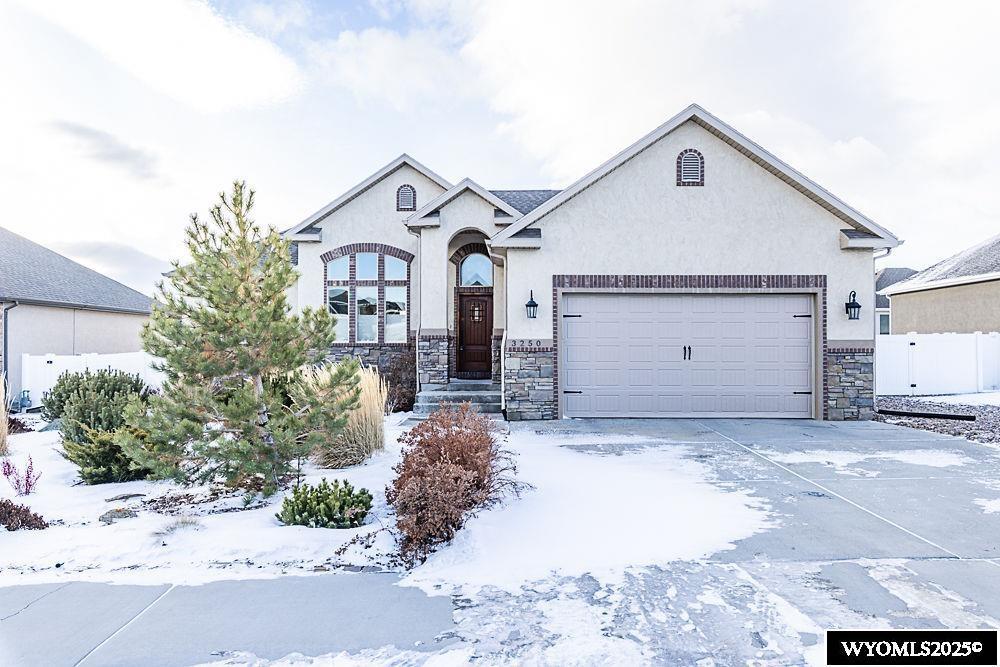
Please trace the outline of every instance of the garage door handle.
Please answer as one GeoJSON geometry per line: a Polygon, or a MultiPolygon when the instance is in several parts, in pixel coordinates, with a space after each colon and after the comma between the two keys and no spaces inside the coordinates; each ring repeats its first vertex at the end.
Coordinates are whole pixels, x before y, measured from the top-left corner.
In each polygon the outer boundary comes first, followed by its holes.
{"type": "Polygon", "coordinates": [[[565,390],[561,393],[566,394],[581,394],[584,392],[577,390],[565,390]]]}

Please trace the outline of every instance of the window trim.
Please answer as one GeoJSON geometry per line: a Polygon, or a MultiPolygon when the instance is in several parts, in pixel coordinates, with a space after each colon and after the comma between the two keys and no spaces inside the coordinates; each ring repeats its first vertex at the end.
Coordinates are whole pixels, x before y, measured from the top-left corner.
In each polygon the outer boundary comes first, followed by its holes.
{"type": "Polygon", "coordinates": [[[412,300],[412,291],[411,287],[413,254],[392,246],[374,243],[357,243],[339,247],[322,254],[320,258],[323,264],[324,305],[329,309],[329,287],[344,287],[348,289],[348,313],[349,317],[348,338],[344,340],[334,341],[333,346],[358,346],[367,347],[384,346],[409,347],[412,341],[411,324],[412,300]],[[407,303],[406,318],[406,341],[389,342],[385,340],[385,287],[405,287],[407,303]],[[377,341],[358,341],[357,336],[357,287],[376,287],[378,298],[377,341]],[[376,253],[378,270],[377,279],[358,279],[356,255],[365,252],[376,253]],[[336,280],[327,278],[327,267],[329,262],[342,256],[349,256],[349,275],[347,280],[336,280]],[[385,275],[385,260],[387,256],[402,260],[406,263],[406,280],[386,280],[385,275]]]}
{"type": "Polygon", "coordinates": [[[406,183],[408,184],[403,184],[398,187],[396,193],[396,211],[417,211],[417,202],[416,191],[413,185],[406,183]],[[412,196],[412,203],[410,207],[404,207],[402,204],[402,194],[405,188],[412,196]]]}
{"type": "Polygon", "coordinates": [[[891,311],[887,312],[877,312],[877,317],[878,335],[891,335],[891,311]],[[888,330],[883,333],[881,329],[882,321],[883,316],[886,320],[888,330]]]}
{"type": "Polygon", "coordinates": [[[701,152],[693,148],[688,148],[683,150],[678,154],[676,162],[676,186],[704,186],[705,176],[705,164],[704,157],[701,152]],[[689,155],[693,155],[697,156],[699,164],[699,177],[698,181],[682,180],[682,166],[684,158],[689,155]]]}

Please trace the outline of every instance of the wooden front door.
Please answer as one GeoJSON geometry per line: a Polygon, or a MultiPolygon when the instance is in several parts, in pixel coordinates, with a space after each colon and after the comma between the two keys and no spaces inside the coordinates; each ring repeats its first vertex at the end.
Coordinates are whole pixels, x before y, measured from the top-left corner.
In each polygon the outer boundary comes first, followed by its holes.
{"type": "Polygon", "coordinates": [[[491,342],[493,327],[492,294],[459,294],[459,316],[457,370],[460,378],[477,379],[485,379],[492,377],[492,346],[491,342]]]}

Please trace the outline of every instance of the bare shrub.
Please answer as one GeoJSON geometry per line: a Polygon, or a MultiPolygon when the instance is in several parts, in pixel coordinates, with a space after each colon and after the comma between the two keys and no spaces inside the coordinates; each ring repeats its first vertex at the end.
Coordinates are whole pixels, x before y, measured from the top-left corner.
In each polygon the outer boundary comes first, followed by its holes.
{"type": "Polygon", "coordinates": [[[411,353],[393,356],[382,373],[389,385],[389,391],[386,409],[386,413],[411,411],[413,409],[416,395],[416,369],[415,358],[411,353]]]}
{"type": "Polygon", "coordinates": [[[180,516],[153,533],[154,537],[162,538],[166,537],[180,530],[187,529],[196,529],[200,530],[203,526],[201,522],[197,517],[189,516],[180,516]]]}
{"type": "Polygon", "coordinates": [[[437,545],[451,541],[459,529],[479,510],[493,506],[509,493],[516,496],[528,486],[514,479],[516,471],[513,454],[498,445],[492,420],[473,411],[469,402],[456,407],[444,406],[401,437],[405,450],[401,461],[394,469],[398,476],[386,490],[387,501],[395,508],[401,540],[401,554],[410,564],[425,560],[437,545]]]}
{"type": "Polygon", "coordinates": [[[0,525],[4,526],[8,531],[14,531],[22,529],[35,530],[44,529],[48,527],[48,523],[39,515],[30,511],[28,507],[18,504],[6,499],[0,500],[0,525]]]}
{"type": "Polygon", "coordinates": [[[35,471],[32,458],[29,456],[25,470],[22,473],[15,464],[8,458],[4,458],[0,463],[0,472],[7,480],[18,496],[25,496],[29,495],[34,491],[41,476],[41,473],[35,471]]]}

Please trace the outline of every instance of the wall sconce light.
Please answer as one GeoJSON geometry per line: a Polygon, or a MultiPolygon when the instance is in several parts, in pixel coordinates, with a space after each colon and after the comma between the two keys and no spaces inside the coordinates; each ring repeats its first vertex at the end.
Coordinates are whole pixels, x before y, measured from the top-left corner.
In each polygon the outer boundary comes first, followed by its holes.
{"type": "Polygon", "coordinates": [[[861,308],[861,306],[856,299],[856,292],[852,291],[849,296],[849,300],[845,305],[845,309],[848,316],[849,320],[858,320],[861,308]]]}
{"type": "Polygon", "coordinates": [[[534,319],[537,317],[538,305],[533,298],[533,290],[531,290],[528,302],[525,305],[528,319],[534,319]]]}

